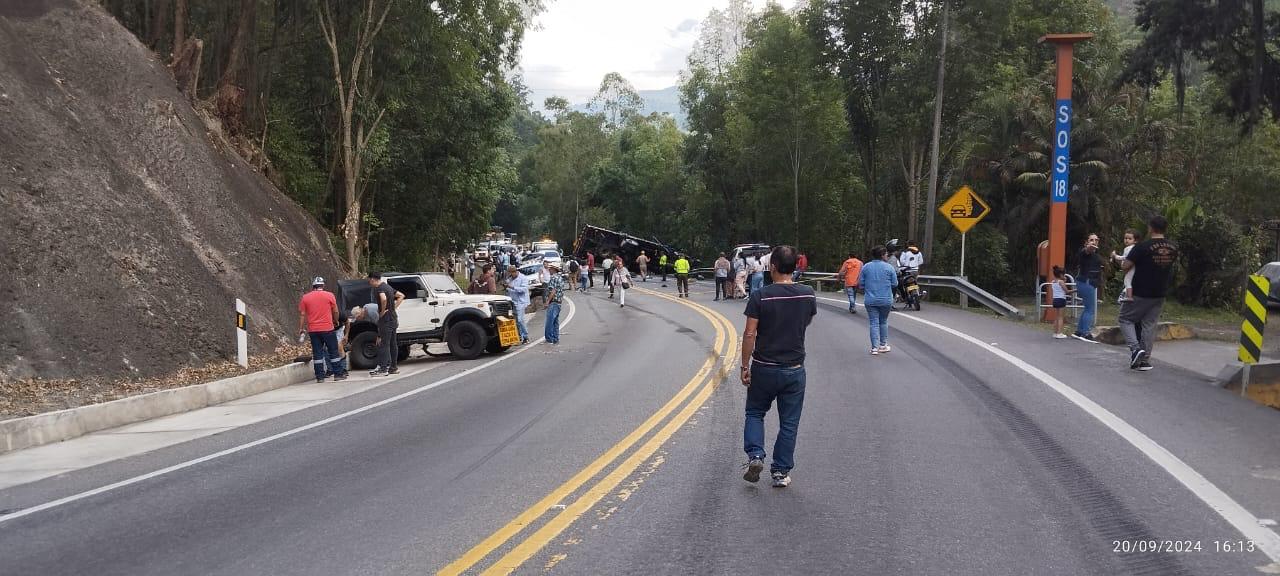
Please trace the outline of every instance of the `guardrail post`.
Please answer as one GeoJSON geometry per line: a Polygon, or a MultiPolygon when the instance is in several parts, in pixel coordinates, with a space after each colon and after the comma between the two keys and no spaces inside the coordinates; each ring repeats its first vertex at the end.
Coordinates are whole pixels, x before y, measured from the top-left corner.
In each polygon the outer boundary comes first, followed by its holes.
{"type": "Polygon", "coordinates": [[[246,304],[241,300],[237,298],[235,301],[236,315],[236,332],[237,362],[241,367],[248,368],[247,341],[247,327],[246,304]]]}

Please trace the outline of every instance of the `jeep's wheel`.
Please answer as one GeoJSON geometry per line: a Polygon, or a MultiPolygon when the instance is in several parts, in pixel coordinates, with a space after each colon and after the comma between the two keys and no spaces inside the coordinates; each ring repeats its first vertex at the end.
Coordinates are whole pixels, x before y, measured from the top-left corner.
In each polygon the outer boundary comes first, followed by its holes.
{"type": "Polygon", "coordinates": [[[408,345],[404,345],[399,347],[397,355],[397,363],[406,361],[410,356],[410,351],[411,347],[408,345]]]}
{"type": "Polygon", "coordinates": [[[483,352],[487,344],[484,328],[474,321],[459,321],[448,330],[447,341],[451,353],[456,357],[467,360],[476,358],[483,352]]]}
{"type": "Polygon", "coordinates": [[[367,331],[359,334],[354,337],[351,342],[349,356],[351,367],[358,369],[368,369],[376,367],[378,359],[378,352],[376,343],[377,335],[375,331],[367,331]]]}
{"type": "Polygon", "coordinates": [[[489,341],[486,347],[486,351],[492,354],[500,354],[509,350],[510,346],[502,346],[499,338],[495,337],[489,341]]]}

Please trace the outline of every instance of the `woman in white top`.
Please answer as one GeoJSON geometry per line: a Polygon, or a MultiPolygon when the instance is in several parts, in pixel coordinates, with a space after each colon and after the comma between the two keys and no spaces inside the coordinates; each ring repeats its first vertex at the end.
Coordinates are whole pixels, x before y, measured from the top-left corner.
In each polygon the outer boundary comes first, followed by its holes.
{"type": "Polygon", "coordinates": [[[614,267],[611,273],[611,289],[610,297],[612,299],[615,288],[618,293],[621,307],[625,307],[625,295],[630,286],[631,280],[631,275],[628,269],[624,267],[621,259],[617,259],[613,261],[614,267]]]}

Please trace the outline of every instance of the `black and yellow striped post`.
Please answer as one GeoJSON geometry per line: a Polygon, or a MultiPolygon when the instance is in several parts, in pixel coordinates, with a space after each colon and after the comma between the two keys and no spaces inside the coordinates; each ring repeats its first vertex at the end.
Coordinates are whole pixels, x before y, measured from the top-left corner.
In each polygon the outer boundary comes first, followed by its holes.
{"type": "Polygon", "coordinates": [[[1243,313],[1244,317],[1239,352],[1239,360],[1246,364],[1255,364],[1260,360],[1263,342],[1263,336],[1267,312],[1266,308],[1267,296],[1270,290],[1270,282],[1266,277],[1259,275],[1251,275],[1246,284],[1245,304],[1243,313]]]}

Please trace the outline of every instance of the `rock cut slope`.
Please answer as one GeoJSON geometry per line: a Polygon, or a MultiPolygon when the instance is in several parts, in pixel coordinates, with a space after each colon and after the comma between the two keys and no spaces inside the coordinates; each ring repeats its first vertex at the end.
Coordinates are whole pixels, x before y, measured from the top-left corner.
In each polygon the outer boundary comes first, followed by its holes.
{"type": "Polygon", "coordinates": [[[312,275],[336,276],[336,261],[323,228],[231,151],[211,137],[164,65],[106,12],[86,0],[25,0],[0,3],[0,382],[22,378],[102,378],[155,375],[233,355],[234,298],[249,303],[252,352],[265,352],[286,341],[296,328],[296,298],[312,275]]]}

